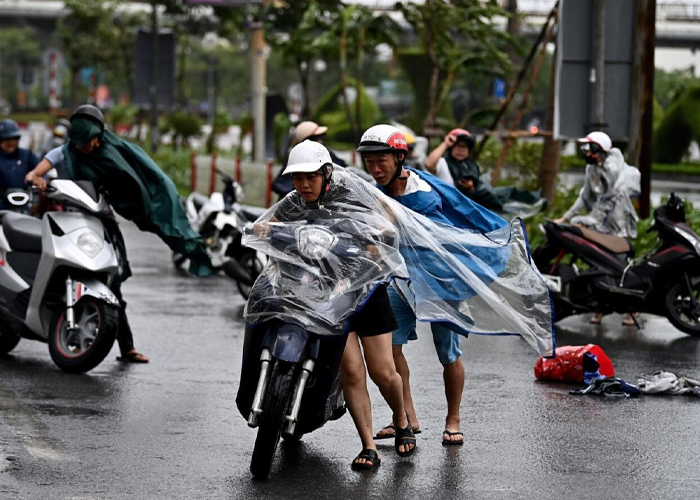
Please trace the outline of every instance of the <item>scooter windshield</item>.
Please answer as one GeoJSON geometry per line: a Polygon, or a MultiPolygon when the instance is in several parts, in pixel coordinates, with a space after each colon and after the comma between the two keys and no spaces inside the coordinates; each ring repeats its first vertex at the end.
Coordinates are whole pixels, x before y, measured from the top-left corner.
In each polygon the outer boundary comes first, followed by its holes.
{"type": "Polygon", "coordinates": [[[245,310],[246,321],[256,323],[273,317],[294,322],[318,334],[343,334],[348,319],[362,304],[378,282],[390,281],[421,321],[437,322],[460,334],[520,335],[541,354],[550,355],[553,348],[553,328],[549,293],[545,283],[530,261],[524,229],[521,221],[505,222],[497,229],[484,232],[475,227],[471,230],[436,221],[406,208],[354,174],[336,168],[330,189],[319,204],[306,204],[298,193],[292,192],[262,215],[243,237],[243,244],[269,256],[268,263],[254,285],[245,310]]]}

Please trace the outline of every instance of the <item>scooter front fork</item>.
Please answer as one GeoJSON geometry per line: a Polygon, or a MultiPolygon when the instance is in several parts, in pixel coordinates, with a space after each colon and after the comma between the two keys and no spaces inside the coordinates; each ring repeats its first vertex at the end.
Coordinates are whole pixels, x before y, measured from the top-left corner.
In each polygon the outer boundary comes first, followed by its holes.
{"type": "Polygon", "coordinates": [[[285,427],[282,432],[290,435],[294,433],[296,424],[297,422],[304,390],[309,377],[313,370],[315,363],[313,359],[308,359],[303,363],[301,373],[293,394],[290,414],[286,416],[285,427]]]}
{"type": "Polygon", "coordinates": [[[262,403],[264,399],[265,392],[269,378],[270,369],[272,357],[269,349],[263,348],[260,360],[261,364],[260,374],[250,413],[248,420],[248,426],[253,428],[258,426],[259,422],[259,418],[262,412],[262,403]]]}
{"type": "Polygon", "coordinates": [[[74,303],[73,286],[73,282],[70,276],[68,276],[65,282],[66,292],[66,316],[67,328],[70,332],[76,328],[75,324],[74,309],[73,310],[74,303]]]}

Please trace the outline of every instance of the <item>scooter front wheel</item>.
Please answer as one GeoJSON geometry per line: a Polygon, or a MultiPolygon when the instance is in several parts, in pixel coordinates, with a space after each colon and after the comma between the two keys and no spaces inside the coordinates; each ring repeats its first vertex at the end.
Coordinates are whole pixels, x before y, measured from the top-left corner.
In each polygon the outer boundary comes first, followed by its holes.
{"type": "Polygon", "coordinates": [[[678,329],[687,334],[694,336],[700,336],[700,279],[694,277],[691,281],[691,290],[688,290],[687,284],[683,282],[678,283],[670,288],[666,294],[665,303],[667,319],[678,329]]]}
{"type": "Polygon", "coordinates": [[[48,340],[50,355],[57,366],[62,370],[69,373],[81,373],[89,371],[101,363],[110,351],[114,343],[118,327],[119,313],[117,308],[90,296],[85,296],[73,306],[75,327],[72,331],[68,329],[65,309],[61,309],[55,314],[51,324],[48,340]]]}
{"type": "Polygon", "coordinates": [[[263,410],[250,466],[251,472],[256,479],[264,479],[268,477],[281,434],[290,400],[293,382],[293,366],[288,363],[277,361],[270,376],[262,408],[263,410]]]}

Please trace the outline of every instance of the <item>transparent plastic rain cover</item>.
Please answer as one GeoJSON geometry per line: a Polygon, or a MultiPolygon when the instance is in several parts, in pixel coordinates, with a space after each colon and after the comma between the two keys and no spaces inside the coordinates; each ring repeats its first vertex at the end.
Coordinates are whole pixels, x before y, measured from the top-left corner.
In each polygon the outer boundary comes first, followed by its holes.
{"type": "Polygon", "coordinates": [[[295,190],[264,213],[243,237],[243,244],[267,255],[269,260],[253,287],[245,309],[246,321],[256,323],[274,318],[298,324],[317,334],[344,334],[349,316],[363,305],[378,283],[391,282],[411,306],[420,321],[439,322],[460,334],[520,335],[543,356],[552,355],[554,340],[550,296],[545,283],[531,262],[522,220],[516,219],[500,229],[486,233],[462,229],[434,221],[408,209],[356,175],[337,168],[332,173],[333,181],[321,204],[307,203],[295,190]]]}

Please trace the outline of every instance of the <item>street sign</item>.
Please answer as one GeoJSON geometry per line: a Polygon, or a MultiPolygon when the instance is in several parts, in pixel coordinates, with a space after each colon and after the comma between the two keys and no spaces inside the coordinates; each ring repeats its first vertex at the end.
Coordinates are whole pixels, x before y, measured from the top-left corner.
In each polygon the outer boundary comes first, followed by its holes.
{"type": "Polygon", "coordinates": [[[636,7],[635,0],[617,0],[600,2],[605,6],[603,36],[597,40],[593,39],[595,1],[560,0],[560,11],[558,35],[555,88],[554,139],[571,139],[583,137],[593,129],[603,130],[614,140],[626,140],[628,136],[636,7]],[[591,124],[591,88],[601,76],[603,83],[603,124],[591,124]],[[593,59],[593,45],[596,41],[604,43],[604,75],[597,75],[593,59]]]}
{"type": "MultiPolygon", "coordinates": [[[[158,37],[157,80],[157,100],[159,108],[169,108],[175,105],[175,41],[172,33],[160,33],[158,37]]],[[[134,96],[133,103],[140,107],[151,108],[150,91],[152,76],[152,36],[149,31],[139,30],[136,38],[134,56],[134,96]]]]}

